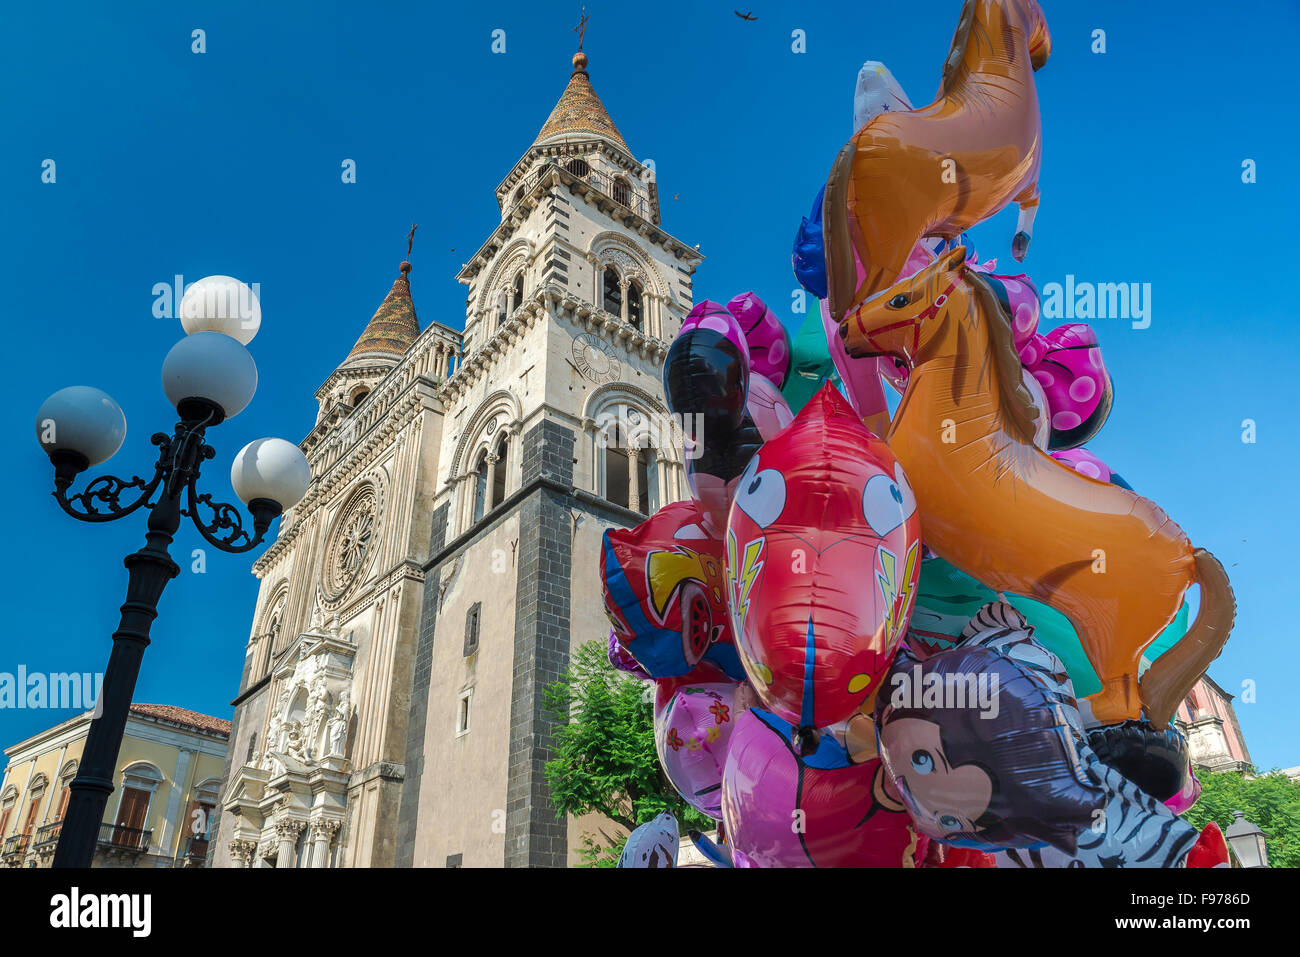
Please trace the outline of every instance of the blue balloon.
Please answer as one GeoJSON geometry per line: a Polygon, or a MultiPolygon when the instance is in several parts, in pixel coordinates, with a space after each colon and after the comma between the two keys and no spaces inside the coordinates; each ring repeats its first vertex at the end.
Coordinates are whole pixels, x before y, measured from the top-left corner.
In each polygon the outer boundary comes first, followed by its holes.
{"type": "Polygon", "coordinates": [[[825,187],[823,186],[816,197],[810,217],[803,217],[795,238],[792,259],[794,273],[801,286],[819,299],[827,298],[827,286],[824,241],[822,223],[822,213],[825,187]]]}

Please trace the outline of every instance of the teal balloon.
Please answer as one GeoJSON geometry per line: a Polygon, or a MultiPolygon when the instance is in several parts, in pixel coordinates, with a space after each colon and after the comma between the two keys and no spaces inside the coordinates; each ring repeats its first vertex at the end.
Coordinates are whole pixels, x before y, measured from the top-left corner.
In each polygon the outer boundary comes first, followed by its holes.
{"type": "Polygon", "coordinates": [[[840,384],[826,341],[824,328],[821,320],[819,300],[810,296],[807,301],[809,308],[806,318],[791,340],[791,356],[790,369],[781,392],[792,412],[797,414],[828,378],[838,389],[840,384]]]}
{"type": "MultiPolygon", "coordinates": [[[[954,645],[969,620],[985,603],[1001,600],[996,592],[937,556],[922,561],[918,592],[908,634],[910,642],[932,649],[954,645]]],[[[1051,606],[1020,595],[1004,594],[1004,598],[1021,612],[1035,629],[1035,637],[1064,663],[1077,695],[1084,698],[1101,690],[1101,684],[1068,618],[1051,606]]],[[[1145,659],[1152,661],[1182,638],[1188,627],[1189,610],[1185,602],[1174,620],[1146,650],[1145,659]]]]}

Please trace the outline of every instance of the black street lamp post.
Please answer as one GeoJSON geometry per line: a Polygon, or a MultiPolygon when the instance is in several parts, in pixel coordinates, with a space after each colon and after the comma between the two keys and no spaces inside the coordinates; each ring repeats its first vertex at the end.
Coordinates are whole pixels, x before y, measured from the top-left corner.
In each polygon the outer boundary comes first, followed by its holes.
{"type": "Polygon", "coordinates": [[[244,530],[239,509],[197,492],[200,466],[216,454],[205,441],[205,430],[244,409],[256,388],[256,369],[245,347],[260,323],[260,309],[252,298],[253,319],[249,319],[248,288],[225,276],[197,282],[182,302],[181,315],[190,334],[173,348],[163,366],[164,386],[181,417],[171,436],[160,432],[151,437],[159,452],[152,479],[124,481],[109,474],[92,479],[80,493],[68,494],[73,481],[81,472],[115,454],[125,435],[125,418],[114,401],[99,390],[81,386],[64,389],[47,399],[37,416],[37,433],[55,468],[54,496],[65,513],[86,523],[118,520],[143,507],[150,509],[145,546],[125,558],[129,585],[101,690],[69,798],[52,866],[90,867],[109,795],[114,791],[116,764],[143,655],[162,592],[180,570],[167,551],[184,515],[189,517],[206,541],[223,551],[242,554],[261,544],[274,519],[303,496],[310,476],[307,462],[297,447],[281,439],[262,439],[249,444],[236,457],[231,473],[232,483],[253,516],[253,535],[244,530]],[[122,495],[139,489],[135,500],[123,505],[122,495]],[[240,310],[230,309],[230,297],[240,296],[240,310]]]}

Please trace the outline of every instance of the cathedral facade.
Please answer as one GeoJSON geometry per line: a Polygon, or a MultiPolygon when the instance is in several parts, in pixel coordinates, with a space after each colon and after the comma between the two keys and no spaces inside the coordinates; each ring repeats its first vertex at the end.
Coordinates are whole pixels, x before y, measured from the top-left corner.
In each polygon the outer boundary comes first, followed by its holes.
{"type": "Polygon", "coordinates": [[[543,689],[562,674],[576,645],[608,636],[597,565],[604,529],[635,525],[661,505],[687,497],[680,442],[638,440],[635,423],[669,421],[661,382],[662,360],[692,302],[692,275],[703,257],[661,228],[656,178],[633,155],[593,89],[581,51],[565,90],[534,142],[496,188],[501,220],[456,278],[468,288],[463,332],[435,321],[419,328],[407,263],[352,349],[319,388],[317,421],[302,443],[313,473],[308,494],[282,518],[278,538],[253,567],[261,583],[238,696],[212,856],[215,867],[562,866],[574,860],[584,821],[559,819],[550,804],[544,774],[553,722],[543,707],[543,689]]]}

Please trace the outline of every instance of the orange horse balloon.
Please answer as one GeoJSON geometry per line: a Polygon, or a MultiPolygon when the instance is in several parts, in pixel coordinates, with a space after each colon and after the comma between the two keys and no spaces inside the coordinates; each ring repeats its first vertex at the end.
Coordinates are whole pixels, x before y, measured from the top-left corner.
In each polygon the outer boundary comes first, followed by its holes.
{"type": "Polygon", "coordinates": [[[839,330],[850,356],[893,356],[908,363],[912,371],[886,440],[914,486],[924,543],[954,565],[997,590],[1022,594],[1049,604],[1070,618],[1103,687],[1089,699],[1094,718],[1104,724],[1145,717],[1161,729],[1228,639],[1235,612],[1234,596],[1221,564],[1208,552],[1193,548],[1184,532],[1154,503],[1125,488],[1091,479],[1053,460],[1033,444],[1033,422],[1037,412],[1022,382],[1009,323],[989,285],[964,263],[965,249],[960,247],[848,313],[839,330]],[[1202,588],[1197,620],[1177,644],[1156,659],[1138,682],[1142,651],[1172,621],[1192,583],[1202,588]]]}
{"type": "Polygon", "coordinates": [[[851,307],[893,283],[901,275],[911,250],[924,235],[938,235],[950,240],[1015,201],[1021,210],[1012,252],[1019,261],[1027,250],[1038,201],[1037,181],[1041,154],[1041,121],[1033,73],[1045,63],[1052,47],[1046,20],[1036,0],[966,0],[944,69],[938,98],[928,106],[914,111],[886,111],[867,123],[839,153],[827,182],[823,211],[830,310],[838,321],[851,307]],[[860,284],[854,252],[866,273],[860,284]]]}

